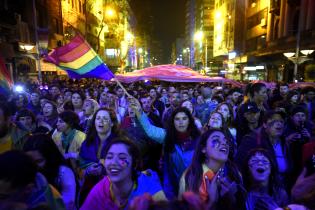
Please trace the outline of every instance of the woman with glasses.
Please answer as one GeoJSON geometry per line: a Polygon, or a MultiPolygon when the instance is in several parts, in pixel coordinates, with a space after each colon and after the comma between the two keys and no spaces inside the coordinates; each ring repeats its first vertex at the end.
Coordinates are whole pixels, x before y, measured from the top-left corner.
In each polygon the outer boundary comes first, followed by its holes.
{"type": "Polygon", "coordinates": [[[196,146],[194,155],[191,164],[182,176],[180,181],[179,196],[180,196],[186,191],[192,191],[198,194],[203,201],[208,205],[209,209],[244,209],[244,203],[245,197],[242,192],[242,180],[239,172],[237,169],[228,158],[230,150],[230,139],[222,130],[216,129],[210,129],[203,134],[202,134],[196,146]]]}
{"type": "Polygon", "coordinates": [[[274,209],[288,205],[288,196],[286,192],[277,179],[277,172],[276,165],[268,152],[264,149],[258,148],[259,149],[254,149],[249,152],[246,158],[247,163],[242,170],[242,172],[244,179],[244,185],[247,191],[246,208],[247,210],[262,209],[274,209]]]}

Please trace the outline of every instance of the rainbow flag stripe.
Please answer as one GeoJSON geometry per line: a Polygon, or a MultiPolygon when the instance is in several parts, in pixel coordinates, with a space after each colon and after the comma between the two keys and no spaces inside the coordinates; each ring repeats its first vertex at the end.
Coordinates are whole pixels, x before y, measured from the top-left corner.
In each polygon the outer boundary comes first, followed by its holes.
{"type": "Polygon", "coordinates": [[[0,94],[8,94],[12,88],[13,86],[13,81],[11,77],[9,72],[6,67],[4,61],[2,57],[0,57],[0,94]]]}
{"type": "Polygon", "coordinates": [[[59,67],[67,72],[69,77],[78,79],[83,78],[96,78],[100,79],[109,80],[114,77],[113,73],[110,70],[102,60],[86,41],[81,35],[76,35],[69,43],[61,47],[54,49],[47,57],[46,55],[45,61],[53,63],[59,67]]]}

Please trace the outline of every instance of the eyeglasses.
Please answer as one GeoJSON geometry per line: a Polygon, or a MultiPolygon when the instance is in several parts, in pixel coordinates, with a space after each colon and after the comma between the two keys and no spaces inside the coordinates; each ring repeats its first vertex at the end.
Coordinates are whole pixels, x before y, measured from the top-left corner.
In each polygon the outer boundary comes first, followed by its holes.
{"type": "Polygon", "coordinates": [[[256,165],[260,163],[264,165],[270,165],[270,161],[268,160],[253,159],[251,159],[251,161],[250,159],[248,163],[250,167],[251,166],[256,165]]]}

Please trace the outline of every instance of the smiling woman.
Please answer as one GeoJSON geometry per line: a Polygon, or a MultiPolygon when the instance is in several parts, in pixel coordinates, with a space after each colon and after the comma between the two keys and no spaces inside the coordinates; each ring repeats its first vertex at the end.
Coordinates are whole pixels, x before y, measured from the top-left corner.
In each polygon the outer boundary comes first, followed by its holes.
{"type": "Polygon", "coordinates": [[[102,179],[92,190],[80,210],[86,210],[91,209],[96,210],[107,209],[109,210],[128,209],[129,204],[132,199],[145,193],[150,194],[154,200],[164,200],[166,199],[156,172],[149,170],[139,173],[138,168],[140,164],[140,153],[136,145],[130,140],[123,138],[117,138],[110,142],[106,147],[104,151],[105,157],[105,161],[104,163],[107,176],[102,179]]]}

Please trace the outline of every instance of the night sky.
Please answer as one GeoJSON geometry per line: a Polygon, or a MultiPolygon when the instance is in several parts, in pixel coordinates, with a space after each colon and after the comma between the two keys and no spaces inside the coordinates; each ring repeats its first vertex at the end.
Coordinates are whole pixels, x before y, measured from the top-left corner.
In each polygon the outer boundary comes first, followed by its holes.
{"type": "Polygon", "coordinates": [[[164,63],[170,63],[171,47],[172,43],[179,37],[184,37],[185,23],[185,4],[186,0],[131,0],[131,6],[138,20],[138,24],[144,25],[148,32],[149,30],[149,35],[161,43],[163,56],[161,62],[164,63]],[[152,22],[152,28],[147,25],[150,19],[152,22]]]}

